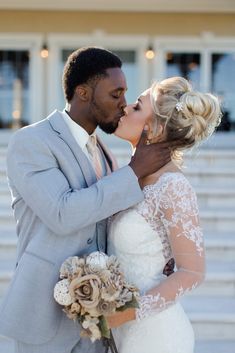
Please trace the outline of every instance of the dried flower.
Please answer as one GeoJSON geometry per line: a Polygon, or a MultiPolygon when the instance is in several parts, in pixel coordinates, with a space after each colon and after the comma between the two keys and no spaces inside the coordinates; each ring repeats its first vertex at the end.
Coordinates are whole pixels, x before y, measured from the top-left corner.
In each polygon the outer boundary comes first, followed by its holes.
{"type": "Polygon", "coordinates": [[[133,296],[133,293],[131,292],[126,288],[124,288],[121,292],[117,300],[117,307],[120,307],[126,304],[126,303],[131,301],[133,296]]]}
{"type": "Polygon", "coordinates": [[[72,304],[72,298],[69,292],[69,287],[70,283],[68,279],[63,279],[56,284],[54,290],[54,297],[57,302],[61,305],[63,305],[67,306],[71,304],[72,304]]]}
{"type": "Polygon", "coordinates": [[[97,306],[99,301],[99,297],[101,282],[98,276],[94,274],[90,274],[79,278],[75,278],[71,283],[69,287],[69,291],[72,298],[76,299],[81,306],[86,309],[93,308],[97,306]]]}
{"type": "Polygon", "coordinates": [[[60,278],[67,278],[71,279],[80,277],[83,275],[84,271],[85,259],[74,256],[75,257],[69,257],[62,265],[60,271],[60,278]]]}
{"type": "Polygon", "coordinates": [[[100,313],[100,315],[108,316],[109,315],[115,312],[116,306],[115,302],[114,301],[110,302],[106,301],[102,299],[101,299],[98,305],[98,308],[97,308],[100,313]]]}
{"type": "Polygon", "coordinates": [[[83,322],[82,321],[82,326],[85,330],[89,330],[91,334],[91,341],[94,342],[96,340],[101,338],[101,333],[98,326],[99,322],[100,321],[96,318],[92,318],[91,316],[87,315],[85,315],[85,318],[83,322]]]}
{"type": "Polygon", "coordinates": [[[69,318],[80,322],[83,328],[82,335],[88,336],[92,342],[103,337],[109,337],[110,334],[105,317],[113,313],[117,310],[124,310],[128,307],[137,307],[137,299],[138,290],[133,286],[126,282],[123,272],[121,270],[119,262],[115,256],[108,257],[105,253],[95,252],[83,258],[77,257],[70,257],[62,264],[59,277],[63,279],[57,283],[54,289],[54,295],[55,299],[59,304],[64,306],[63,310],[69,318]]]}
{"type": "Polygon", "coordinates": [[[106,269],[107,267],[107,262],[109,258],[105,253],[100,252],[96,251],[98,252],[94,252],[87,256],[86,261],[86,265],[90,267],[91,271],[94,271],[98,269],[106,269]]]}
{"type": "Polygon", "coordinates": [[[118,282],[116,283],[113,281],[109,281],[105,283],[103,283],[101,290],[101,298],[105,300],[106,301],[111,302],[116,300],[119,296],[122,289],[118,282]]]}
{"type": "Polygon", "coordinates": [[[69,318],[75,321],[75,319],[76,321],[81,313],[81,306],[76,302],[74,303],[72,303],[72,305],[65,307],[63,311],[65,312],[68,317],[69,318]]]}

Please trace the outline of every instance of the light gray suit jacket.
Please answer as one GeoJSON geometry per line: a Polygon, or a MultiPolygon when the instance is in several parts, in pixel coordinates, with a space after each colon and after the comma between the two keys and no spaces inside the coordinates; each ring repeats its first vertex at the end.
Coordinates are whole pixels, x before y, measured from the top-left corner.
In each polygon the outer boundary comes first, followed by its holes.
{"type": "MultiPolygon", "coordinates": [[[[13,135],[8,148],[7,167],[9,183],[12,195],[12,204],[17,225],[18,243],[18,251],[17,266],[8,291],[0,309],[0,333],[29,344],[40,344],[50,341],[56,334],[61,323],[62,309],[55,301],[53,297],[53,288],[58,279],[60,266],[67,257],[87,253],[97,249],[105,252],[106,240],[106,218],[143,200],[143,194],[140,188],[136,177],[131,168],[127,166],[115,171],[97,182],[93,168],[73,137],[63,119],[60,112],[55,111],[46,119],[20,130],[13,135]]],[[[114,162],[110,154],[99,140],[101,146],[112,171],[114,168],[114,162]]]]}

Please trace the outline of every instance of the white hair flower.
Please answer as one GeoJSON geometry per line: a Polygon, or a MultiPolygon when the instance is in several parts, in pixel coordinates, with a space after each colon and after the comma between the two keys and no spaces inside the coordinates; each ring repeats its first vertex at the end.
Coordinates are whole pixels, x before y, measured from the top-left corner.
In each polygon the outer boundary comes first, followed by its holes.
{"type": "Polygon", "coordinates": [[[181,102],[177,102],[175,107],[178,112],[179,112],[183,110],[183,103],[181,102]]]}

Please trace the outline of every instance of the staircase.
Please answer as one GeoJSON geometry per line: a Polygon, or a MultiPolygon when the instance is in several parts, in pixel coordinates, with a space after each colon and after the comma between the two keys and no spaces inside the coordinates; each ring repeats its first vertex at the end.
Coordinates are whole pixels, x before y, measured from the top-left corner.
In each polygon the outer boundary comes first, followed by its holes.
{"type": "MultiPolygon", "coordinates": [[[[201,218],[204,231],[207,259],[207,273],[205,282],[193,292],[182,300],[185,309],[193,325],[196,336],[196,348],[195,353],[235,353],[235,347],[235,149],[224,148],[220,149],[205,148],[194,154],[188,154],[185,158],[185,173],[197,192],[201,218]]],[[[16,245],[15,227],[10,206],[10,195],[7,187],[5,170],[6,144],[0,144],[0,299],[4,294],[12,274],[16,245]]],[[[129,150],[125,145],[110,144],[114,153],[118,158],[120,167],[129,161],[129,150]]],[[[13,342],[0,336],[0,353],[13,353],[13,342]]]]}

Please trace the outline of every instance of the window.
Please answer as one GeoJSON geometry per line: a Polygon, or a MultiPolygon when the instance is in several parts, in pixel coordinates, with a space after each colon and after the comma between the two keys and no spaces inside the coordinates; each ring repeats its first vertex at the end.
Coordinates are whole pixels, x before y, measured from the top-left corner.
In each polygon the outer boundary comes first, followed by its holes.
{"type": "Polygon", "coordinates": [[[191,52],[192,53],[186,53],[182,52],[182,53],[167,52],[166,55],[166,77],[178,76],[182,76],[190,81],[194,88],[199,90],[200,88],[201,71],[200,64],[201,59],[200,58],[200,54],[191,52]]]}
{"type": "Polygon", "coordinates": [[[29,120],[29,51],[25,50],[0,50],[0,128],[5,128],[20,127],[28,124],[29,120]]]}
{"type": "Polygon", "coordinates": [[[212,53],[211,58],[212,63],[211,67],[212,71],[211,76],[212,77],[211,84],[211,91],[218,95],[220,97],[223,111],[223,117],[220,129],[221,130],[229,131],[231,128],[235,129],[235,52],[233,53],[212,53]]]}

